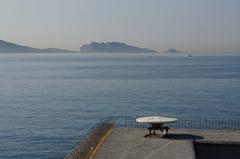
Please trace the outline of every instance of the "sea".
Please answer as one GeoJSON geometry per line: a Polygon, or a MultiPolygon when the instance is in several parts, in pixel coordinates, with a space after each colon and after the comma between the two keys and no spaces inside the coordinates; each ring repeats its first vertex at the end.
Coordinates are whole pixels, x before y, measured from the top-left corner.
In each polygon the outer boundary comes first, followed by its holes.
{"type": "Polygon", "coordinates": [[[18,53],[14,54],[0,54],[0,159],[55,159],[62,158],[77,144],[90,128],[103,119],[112,116],[139,116],[160,115],[174,117],[180,117],[184,116],[193,117],[229,119],[240,120],[240,54],[200,54],[171,54],[149,53],[93,53],[89,54],[79,53],[18,53]]]}

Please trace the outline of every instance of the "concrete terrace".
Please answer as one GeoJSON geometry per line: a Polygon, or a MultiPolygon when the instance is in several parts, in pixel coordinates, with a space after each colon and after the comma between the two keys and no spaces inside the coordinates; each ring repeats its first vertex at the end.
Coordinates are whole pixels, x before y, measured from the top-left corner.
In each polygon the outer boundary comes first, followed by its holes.
{"type": "Polygon", "coordinates": [[[195,159],[196,157],[193,141],[203,141],[212,142],[210,141],[219,142],[229,142],[240,143],[240,132],[238,131],[199,130],[189,129],[170,129],[169,138],[162,138],[159,136],[154,136],[151,138],[143,136],[149,132],[144,128],[114,128],[112,132],[103,143],[95,155],[95,159],[157,159],[161,158],[172,159],[195,159]]]}

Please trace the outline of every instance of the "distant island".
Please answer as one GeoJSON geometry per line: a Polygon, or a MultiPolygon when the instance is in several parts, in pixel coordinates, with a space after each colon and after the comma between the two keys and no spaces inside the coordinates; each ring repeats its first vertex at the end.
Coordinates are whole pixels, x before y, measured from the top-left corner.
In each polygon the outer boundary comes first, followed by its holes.
{"type": "Polygon", "coordinates": [[[44,49],[34,48],[26,46],[19,45],[14,43],[8,42],[1,40],[0,41],[0,53],[61,53],[76,52],[74,51],[64,49],[54,48],[48,48],[44,49]]]}
{"type": "Polygon", "coordinates": [[[166,53],[183,53],[183,51],[179,51],[173,48],[171,48],[163,52],[166,53]]]}
{"type": "MultiPolygon", "coordinates": [[[[89,44],[85,44],[81,46],[80,51],[80,52],[85,53],[152,53],[157,51],[149,49],[145,48],[142,48],[125,44],[126,43],[114,42],[109,42],[105,43],[101,42],[101,43],[96,42],[92,42],[89,44]]],[[[42,49],[25,46],[2,40],[0,40],[0,53],[67,53],[78,52],[64,49],[54,48],[48,48],[42,49]]]]}
{"type": "Polygon", "coordinates": [[[154,53],[157,51],[151,49],[143,48],[138,47],[129,45],[124,43],[116,42],[105,42],[107,43],[102,42],[100,43],[96,42],[92,42],[89,44],[85,44],[80,47],[80,52],[87,53],[154,53]]]}

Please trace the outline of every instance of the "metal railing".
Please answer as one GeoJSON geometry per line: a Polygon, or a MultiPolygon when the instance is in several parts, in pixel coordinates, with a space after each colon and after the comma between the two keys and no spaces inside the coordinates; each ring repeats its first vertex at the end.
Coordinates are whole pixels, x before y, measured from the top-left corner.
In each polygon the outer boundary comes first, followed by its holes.
{"type": "MultiPolygon", "coordinates": [[[[168,124],[165,125],[172,127],[170,128],[185,129],[192,129],[211,130],[221,130],[236,131],[240,131],[240,120],[226,119],[216,119],[208,118],[194,117],[188,118],[190,117],[180,117],[177,122],[168,124]]],[[[150,126],[148,124],[138,123],[137,124],[136,119],[138,117],[119,117],[114,120],[118,121],[116,123],[116,127],[123,128],[146,128],[150,126]]]]}
{"type": "MultiPolygon", "coordinates": [[[[147,124],[137,123],[136,121],[136,117],[111,117],[104,121],[99,124],[98,124],[92,128],[90,130],[86,135],[87,136],[83,137],[80,143],[74,147],[70,153],[66,155],[67,156],[63,159],[87,159],[94,150],[99,143],[103,136],[111,129],[115,127],[120,128],[147,128],[150,126],[147,124]]],[[[236,131],[240,131],[240,120],[231,120],[215,119],[197,118],[182,117],[177,119],[179,120],[175,123],[169,124],[166,125],[172,128],[181,129],[191,129],[212,130],[219,130],[236,131]]]]}
{"type": "Polygon", "coordinates": [[[80,143],[78,144],[72,149],[70,153],[65,156],[64,159],[85,159],[89,158],[91,154],[99,143],[104,135],[111,129],[115,126],[115,122],[113,118],[109,118],[103,122],[98,124],[92,128],[90,130],[82,139],[80,143]]]}

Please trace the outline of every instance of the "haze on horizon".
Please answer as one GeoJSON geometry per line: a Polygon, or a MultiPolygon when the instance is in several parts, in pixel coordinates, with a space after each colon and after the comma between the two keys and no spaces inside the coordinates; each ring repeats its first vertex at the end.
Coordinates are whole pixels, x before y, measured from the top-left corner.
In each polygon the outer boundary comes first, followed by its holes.
{"type": "Polygon", "coordinates": [[[159,51],[163,51],[169,48],[173,48],[190,52],[240,52],[240,0],[142,0],[48,0],[0,0],[0,17],[1,21],[0,34],[0,39],[24,45],[40,48],[55,47],[76,50],[83,44],[93,41],[105,42],[110,41],[116,41],[123,42],[141,47],[150,48],[159,51]]]}

